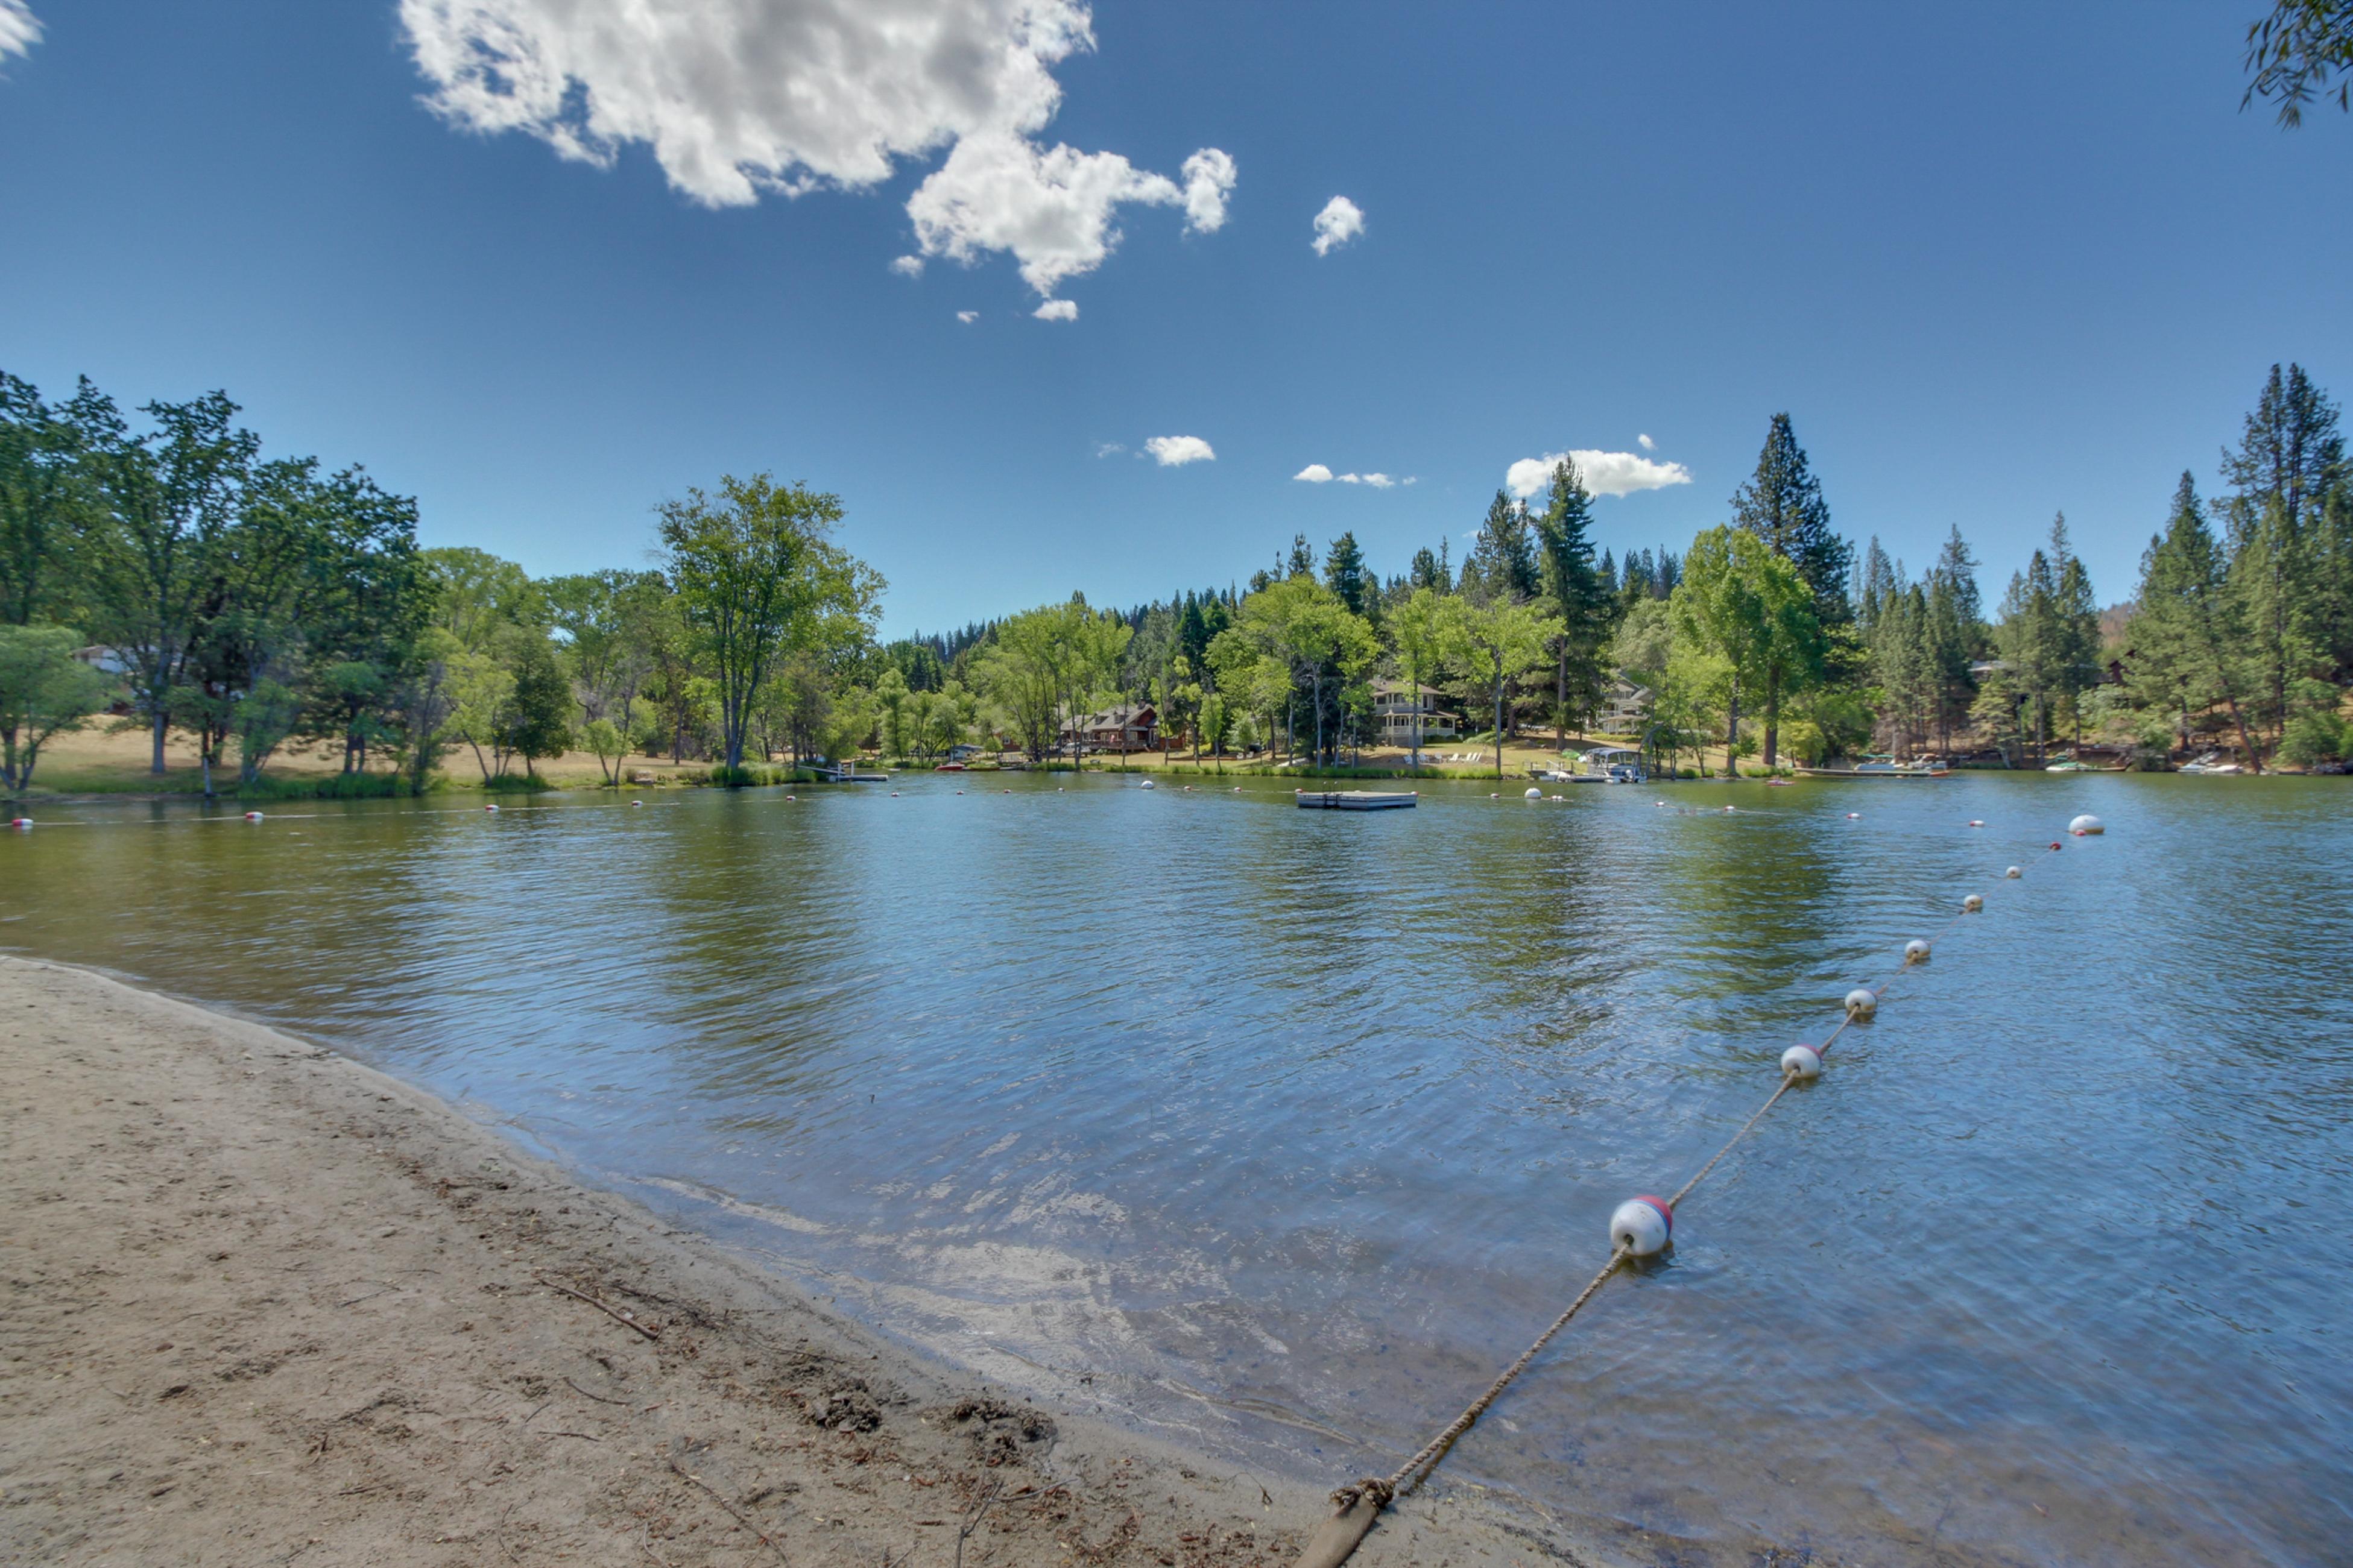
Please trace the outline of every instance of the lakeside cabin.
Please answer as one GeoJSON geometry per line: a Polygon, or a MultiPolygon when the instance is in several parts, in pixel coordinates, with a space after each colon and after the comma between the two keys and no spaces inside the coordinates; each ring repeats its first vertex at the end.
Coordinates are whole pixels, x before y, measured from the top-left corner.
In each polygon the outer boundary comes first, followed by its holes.
{"type": "Polygon", "coordinates": [[[1425,685],[1417,695],[1410,683],[1378,677],[1370,683],[1380,742],[1382,745],[1407,748],[1458,738],[1461,732],[1458,716],[1439,707],[1440,693],[1425,685]]]}
{"type": "Polygon", "coordinates": [[[1083,752],[1124,753],[1158,749],[1159,738],[1156,710],[1149,704],[1124,704],[1073,719],[1066,718],[1059,732],[1062,744],[1083,752]]]}

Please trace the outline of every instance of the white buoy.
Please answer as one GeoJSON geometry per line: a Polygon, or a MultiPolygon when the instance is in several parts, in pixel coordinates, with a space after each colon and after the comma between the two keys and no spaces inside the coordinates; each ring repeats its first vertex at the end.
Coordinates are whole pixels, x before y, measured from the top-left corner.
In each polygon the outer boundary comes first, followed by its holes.
{"type": "Polygon", "coordinates": [[[2021,868],[2014,866],[2010,866],[2004,874],[2007,879],[2016,879],[2021,878],[2022,874],[2021,868]]]}
{"type": "Polygon", "coordinates": [[[1980,828],[1984,826],[1983,820],[1973,819],[1968,822],[1967,826],[1971,828],[1980,828]]]}
{"type": "Polygon", "coordinates": [[[1786,1077],[1800,1079],[1812,1079],[1819,1077],[1821,1069],[1821,1058],[1816,1048],[1805,1044],[1797,1044],[1788,1047],[1781,1056],[1779,1065],[1786,1077]]]}
{"type": "MultiPolygon", "coordinates": [[[[641,808],[644,805],[643,801],[634,799],[629,803],[632,807],[637,807],[641,808]]],[[[788,795],[786,798],[788,800],[794,798],[788,795]]]]}
{"type": "Polygon", "coordinates": [[[1858,987],[1848,993],[1844,1000],[1844,1008],[1850,1020],[1862,1021],[1870,1019],[1875,1013],[1878,998],[1874,992],[1867,988],[1858,987]]]}
{"type": "Polygon", "coordinates": [[[2082,815],[2072,819],[2069,828],[2071,834],[2079,837],[2102,835],[2105,831],[2104,824],[2096,816],[2082,815]]]}
{"type": "Polygon", "coordinates": [[[1930,956],[1931,946],[1925,939],[1914,939],[1906,942],[1904,952],[1905,963],[1909,965],[1926,962],[1930,956]]]}
{"type": "Polygon", "coordinates": [[[1861,814],[1856,812],[1850,812],[1845,815],[1847,820],[1855,820],[1860,818],[1861,814]]]}
{"type": "Polygon", "coordinates": [[[1983,900],[1980,895],[1969,894],[1963,900],[1963,908],[1966,912],[1972,913],[1980,912],[1983,908],[1983,900]]]}
{"type": "Polygon", "coordinates": [[[489,804],[484,806],[485,811],[491,813],[497,813],[501,808],[495,804],[489,804]]]}
{"type": "Polygon", "coordinates": [[[264,814],[258,810],[250,810],[242,815],[245,820],[250,823],[259,823],[264,820],[264,814]]]}
{"type": "Polygon", "coordinates": [[[1723,808],[1724,812],[1730,813],[1736,812],[1737,808],[1732,805],[1725,805],[1723,808]]]}
{"type": "Polygon", "coordinates": [[[1525,792],[1525,798],[1530,800],[1542,800],[1543,793],[1540,788],[1532,786],[1525,792]]]}
{"type": "Polygon", "coordinates": [[[1672,1208],[1663,1200],[1645,1194],[1624,1202],[1614,1212],[1609,1222],[1609,1236],[1613,1246],[1635,1257],[1649,1257],[1663,1250],[1672,1237],[1672,1208]]]}
{"type": "Polygon", "coordinates": [[[1156,783],[1150,779],[1146,779],[1142,782],[1140,788],[1147,790],[1156,789],[1156,783]]]}

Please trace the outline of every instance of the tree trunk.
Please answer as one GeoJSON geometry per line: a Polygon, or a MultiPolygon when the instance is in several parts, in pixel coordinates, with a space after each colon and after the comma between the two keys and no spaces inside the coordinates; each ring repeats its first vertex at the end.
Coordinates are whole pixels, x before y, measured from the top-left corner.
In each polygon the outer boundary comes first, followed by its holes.
{"type": "MultiPolygon", "coordinates": [[[[1740,708],[1738,685],[1736,678],[1730,685],[1727,721],[1726,753],[1726,777],[1737,778],[1736,760],[1740,708]]],[[[1704,756],[1701,764],[1704,772],[1704,756]]]]}
{"type": "Polygon", "coordinates": [[[168,715],[159,708],[153,717],[151,773],[161,775],[165,772],[165,741],[168,715]]]}
{"type": "Polygon", "coordinates": [[[1495,742],[1497,779],[1501,781],[1504,777],[1503,756],[1504,724],[1503,715],[1504,702],[1504,679],[1500,671],[1500,659],[1499,670],[1495,685],[1495,742]]]}
{"type": "Polygon", "coordinates": [[[1778,734],[1779,702],[1779,683],[1777,679],[1767,684],[1763,752],[1764,764],[1768,773],[1775,767],[1778,752],[1778,734]]]}

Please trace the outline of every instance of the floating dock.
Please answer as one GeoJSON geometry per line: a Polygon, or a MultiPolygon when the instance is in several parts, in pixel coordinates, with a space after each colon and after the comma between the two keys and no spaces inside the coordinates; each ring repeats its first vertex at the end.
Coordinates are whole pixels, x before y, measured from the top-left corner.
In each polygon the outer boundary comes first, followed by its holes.
{"type": "Polygon", "coordinates": [[[1296,805],[1306,809],[1367,811],[1414,807],[1418,801],[1418,794],[1409,792],[1296,792],[1296,805]]]}

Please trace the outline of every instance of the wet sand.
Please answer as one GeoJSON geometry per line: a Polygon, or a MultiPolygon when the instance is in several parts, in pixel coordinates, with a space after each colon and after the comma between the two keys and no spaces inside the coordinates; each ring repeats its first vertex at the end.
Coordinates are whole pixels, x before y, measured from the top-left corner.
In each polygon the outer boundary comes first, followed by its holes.
{"type": "MultiPolygon", "coordinates": [[[[41,1563],[748,1564],[1286,1563],[1327,1505],[1317,1488],[1243,1473],[938,1367],[824,1311],[794,1289],[616,1196],[586,1190],[439,1101],[310,1043],[64,966],[0,957],[0,1079],[9,1093],[0,1152],[5,1301],[0,1309],[0,1557],[41,1563]]],[[[1641,1551],[1591,1553],[1440,1487],[1401,1504],[1356,1562],[1467,1565],[1640,1559],[1641,1551]]]]}

